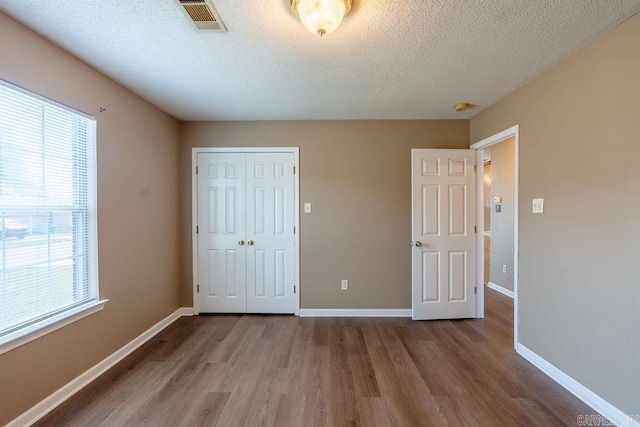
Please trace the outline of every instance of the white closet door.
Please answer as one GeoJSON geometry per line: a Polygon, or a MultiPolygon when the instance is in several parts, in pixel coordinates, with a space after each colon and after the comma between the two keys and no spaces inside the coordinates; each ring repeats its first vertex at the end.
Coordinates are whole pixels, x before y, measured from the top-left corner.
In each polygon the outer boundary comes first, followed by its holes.
{"type": "Polygon", "coordinates": [[[199,153],[198,158],[198,272],[199,286],[198,299],[200,312],[246,312],[246,232],[245,153],[199,153]]]}
{"type": "Polygon", "coordinates": [[[295,280],[294,275],[295,250],[294,229],[294,153],[248,153],[246,162],[247,222],[247,311],[251,313],[295,313],[294,289],[295,280]]]}

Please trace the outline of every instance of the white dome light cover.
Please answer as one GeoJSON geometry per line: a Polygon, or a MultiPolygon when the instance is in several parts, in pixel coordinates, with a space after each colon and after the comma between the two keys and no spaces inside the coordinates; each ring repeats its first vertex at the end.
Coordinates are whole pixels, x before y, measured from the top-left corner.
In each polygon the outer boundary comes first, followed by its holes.
{"type": "Polygon", "coordinates": [[[349,12],[351,8],[351,0],[291,0],[291,6],[293,10],[298,16],[305,27],[312,33],[322,36],[326,34],[330,34],[338,28],[344,18],[349,12]]]}

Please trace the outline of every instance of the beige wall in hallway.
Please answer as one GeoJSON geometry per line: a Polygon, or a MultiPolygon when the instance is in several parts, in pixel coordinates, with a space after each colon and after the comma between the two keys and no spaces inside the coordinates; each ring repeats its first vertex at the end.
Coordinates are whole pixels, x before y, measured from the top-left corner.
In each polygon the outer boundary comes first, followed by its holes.
{"type": "Polygon", "coordinates": [[[345,121],[251,122],[189,122],[181,124],[181,171],[182,299],[182,304],[192,306],[191,209],[191,147],[214,146],[300,146],[300,189],[301,203],[312,202],[312,214],[301,214],[301,308],[402,309],[411,308],[411,226],[410,197],[411,181],[410,170],[411,148],[468,148],[468,120],[449,120],[445,121],[345,121]],[[340,291],[340,279],[349,279],[349,291],[340,291]]]}
{"type": "Polygon", "coordinates": [[[524,345],[627,414],[640,414],[640,281],[640,226],[640,175],[638,163],[640,156],[640,123],[636,100],[640,98],[640,15],[637,15],[471,120],[471,141],[476,142],[516,124],[520,126],[519,304],[520,340],[524,345]],[[531,214],[532,198],[544,198],[544,214],[531,214]]]}
{"type": "Polygon", "coordinates": [[[514,189],[515,167],[515,138],[512,138],[490,147],[491,161],[490,211],[490,227],[491,231],[490,254],[490,281],[510,291],[514,291],[514,245],[515,193],[514,189]],[[501,212],[496,212],[493,200],[497,196],[502,197],[501,212]],[[507,273],[503,272],[503,265],[507,265],[507,273]]]}
{"type": "Polygon", "coordinates": [[[97,117],[98,141],[98,206],[100,295],[110,300],[104,310],[4,354],[0,355],[0,425],[4,425],[127,343],[178,308],[178,210],[178,122],[169,116],[0,12],[0,78],[51,98],[97,117]],[[104,113],[99,113],[99,107],[107,108],[104,113]]]}

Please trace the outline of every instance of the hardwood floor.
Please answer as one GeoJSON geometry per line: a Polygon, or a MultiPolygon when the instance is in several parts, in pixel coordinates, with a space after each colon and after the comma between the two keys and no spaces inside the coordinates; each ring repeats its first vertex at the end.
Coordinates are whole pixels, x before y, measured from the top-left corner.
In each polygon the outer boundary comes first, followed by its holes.
{"type": "Polygon", "coordinates": [[[42,420],[38,425],[93,426],[211,426],[270,425],[283,426],[400,426],[455,426],[576,425],[576,415],[594,412],[515,353],[513,349],[512,299],[486,288],[486,320],[470,320],[417,322],[402,318],[298,318],[293,316],[227,315],[186,317],[180,319],[42,420]]]}

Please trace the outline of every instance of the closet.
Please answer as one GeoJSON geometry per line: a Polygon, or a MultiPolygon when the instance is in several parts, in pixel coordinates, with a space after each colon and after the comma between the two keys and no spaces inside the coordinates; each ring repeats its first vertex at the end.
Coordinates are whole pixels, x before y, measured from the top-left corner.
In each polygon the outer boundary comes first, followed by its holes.
{"type": "Polygon", "coordinates": [[[295,169],[297,152],[222,152],[194,152],[194,160],[197,164],[194,189],[197,199],[194,206],[197,213],[196,218],[194,278],[194,312],[199,313],[295,313],[297,257],[296,250],[296,192],[295,169]]]}

